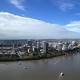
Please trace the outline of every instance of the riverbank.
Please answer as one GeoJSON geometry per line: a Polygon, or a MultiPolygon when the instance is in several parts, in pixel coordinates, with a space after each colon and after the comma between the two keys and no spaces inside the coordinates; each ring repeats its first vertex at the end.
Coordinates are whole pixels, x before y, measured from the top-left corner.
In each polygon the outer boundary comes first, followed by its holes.
{"type": "Polygon", "coordinates": [[[56,57],[48,59],[35,60],[23,61],[17,61],[7,62],[9,61],[5,62],[0,62],[0,79],[3,80],[58,80],[58,79],[60,72],[64,72],[65,76],[64,74],[64,79],[62,80],[80,80],[80,54],[73,54],[75,55],[67,56],[63,55],[63,56],[56,57]]]}
{"type": "Polygon", "coordinates": [[[32,53],[29,55],[22,55],[20,56],[16,54],[0,54],[0,61],[19,61],[30,60],[34,60],[47,59],[60,56],[64,56],[65,54],[65,56],[70,55],[76,54],[76,53],[80,52],[80,49],[73,49],[75,50],[63,51],[57,51],[47,54],[42,54],[36,55],[32,55],[32,53]]]}

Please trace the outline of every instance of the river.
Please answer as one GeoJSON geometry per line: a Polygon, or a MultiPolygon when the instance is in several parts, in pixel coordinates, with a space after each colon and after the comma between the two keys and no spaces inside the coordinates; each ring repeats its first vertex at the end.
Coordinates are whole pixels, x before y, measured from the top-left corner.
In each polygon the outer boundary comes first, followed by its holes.
{"type": "Polygon", "coordinates": [[[78,53],[79,54],[68,56],[62,56],[49,59],[35,60],[30,61],[26,61],[10,62],[0,62],[0,80],[80,80],[80,54],[78,53]],[[64,76],[63,79],[59,79],[59,76],[60,72],[64,72],[64,76]]]}

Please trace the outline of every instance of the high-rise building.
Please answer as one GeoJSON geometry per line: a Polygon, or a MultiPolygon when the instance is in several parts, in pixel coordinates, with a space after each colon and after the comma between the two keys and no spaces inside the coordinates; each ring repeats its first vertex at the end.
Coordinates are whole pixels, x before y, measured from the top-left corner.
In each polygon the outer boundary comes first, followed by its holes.
{"type": "Polygon", "coordinates": [[[37,43],[36,46],[36,48],[40,48],[40,42],[39,41],[35,42],[37,43]]]}
{"type": "Polygon", "coordinates": [[[46,53],[48,52],[48,43],[46,41],[42,41],[42,44],[43,52],[46,53]]]}
{"type": "Polygon", "coordinates": [[[57,46],[56,50],[61,51],[62,51],[62,46],[63,44],[62,43],[58,43],[57,46]]]}

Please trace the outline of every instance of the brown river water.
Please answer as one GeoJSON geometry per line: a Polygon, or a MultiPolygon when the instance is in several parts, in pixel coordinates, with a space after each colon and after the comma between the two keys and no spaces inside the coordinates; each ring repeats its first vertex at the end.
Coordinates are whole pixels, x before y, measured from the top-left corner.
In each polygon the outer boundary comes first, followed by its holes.
{"type": "Polygon", "coordinates": [[[68,56],[62,56],[49,59],[36,60],[26,61],[10,62],[0,62],[0,80],[80,80],[80,54],[78,53],[79,54],[68,56]],[[59,76],[60,72],[63,72],[64,74],[64,75],[61,79],[59,76]]]}

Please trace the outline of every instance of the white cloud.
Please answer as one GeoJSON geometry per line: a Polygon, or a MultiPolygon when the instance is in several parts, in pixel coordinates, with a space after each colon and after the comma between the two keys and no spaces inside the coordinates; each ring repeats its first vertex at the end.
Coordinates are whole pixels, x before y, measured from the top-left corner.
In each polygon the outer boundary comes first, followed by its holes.
{"type": "Polygon", "coordinates": [[[75,3],[71,0],[56,0],[55,3],[55,4],[60,10],[65,11],[73,9],[75,7],[75,3]]]}
{"type": "Polygon", "coordinates": [[[80,21],[74,21],[66,25],[66,29],[70,31],[72,31],[80,33],[80,21]]]}
{"type": "Polygon", "coordinates": [[[23,4],[24,0],[9,0],[11,4],[15,6],[17,8],[21,10],[25,10],[25,8],[23,4]]]}
{"type": "Polygon", "coordinates": [[[63,11],[65,11],[73,9],[74,5],[75,4],[69,3],[63,3],[60,5],[60,9],[63,11]]]}
{"type": "Polygon", "coordinates": [[[78,34],[74,32],[70,31],[69,31],[61,26],[62,25],[48,23],[40,20],[34,19],[31,18],[18,16],[7,12],[0,12],[0,39],[7,39],[5,38],[10,39],[14,38],[13,39],[15,38],[17,39],[24,38],[35,38],[33,39],[40,38],[38,39],[45,38],[57,38],[55,39],[62,38],[79,38],[78,34]]]}

